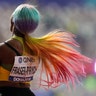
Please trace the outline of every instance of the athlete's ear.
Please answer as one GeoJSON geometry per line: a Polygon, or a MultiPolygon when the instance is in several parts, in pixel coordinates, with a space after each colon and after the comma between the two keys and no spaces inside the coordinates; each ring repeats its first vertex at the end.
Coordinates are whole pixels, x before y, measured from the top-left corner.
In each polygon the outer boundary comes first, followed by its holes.
{"type": "Polygon", "coordinates": [[[10,31],[13,32],[14,28],[14,22],[12,21],[12,17],[11,20],[10,31]]]}

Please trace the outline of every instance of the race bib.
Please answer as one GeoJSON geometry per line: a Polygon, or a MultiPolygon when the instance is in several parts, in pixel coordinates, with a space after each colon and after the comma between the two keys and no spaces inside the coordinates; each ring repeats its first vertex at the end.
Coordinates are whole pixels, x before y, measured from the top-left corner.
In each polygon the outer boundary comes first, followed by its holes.
{"type": "Polygon", "coordinates": [[[14,81],[18,81],[18,82],[22,81],[23,82],[27,82],[33,80],[33,76],[37,69],[39,61],[38,63],[38,59],[34,58],[36,57],[26,56],[15,56],[15,61],[10,73],[9,78],[9,80],[14,81]]]}

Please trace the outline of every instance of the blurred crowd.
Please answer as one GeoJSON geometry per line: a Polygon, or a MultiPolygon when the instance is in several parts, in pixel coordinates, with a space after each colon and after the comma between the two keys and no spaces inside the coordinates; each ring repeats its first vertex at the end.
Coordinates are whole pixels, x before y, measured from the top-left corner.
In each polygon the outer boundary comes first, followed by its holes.
{"type": "MultiPolygon", "coordinates": [[[[41,20],[39,25],[37,29],[32,35],[33,36],[41,36],[55,29],[62,29],[66,31],[71,32],[76,35],[76,40],[79,44],[80,46],[79,51],[80,49],[81,53],[91,58],[95,59],[96,57],[96,21],[96,9],[95,7],[81,6],[81,7],[74,4],[74,5],[67,6],[65,7],[61,7],[56,4],[50,4],[50,5],[45,7],[39,6],[37,6],[37,9],[39,9],[41,14],[41,20]]],[[[95,80],[96,78],[92,76],[90,80],[87,78],[91,77],[89,76],[81,82],[83,84],[78,85],[78,83],[74,89],[73,87],[71,91],[66,88],[65,85],[64,85],[59,88],[53,89],[48,91],[40,89],[36,90],[34,90],[37,95],[38,96],[96,96],[96,93],[94,87],[95,86],[90,86],[94,89],[92,90],[91,90],[87,88],[91,81],[93,85],[95,85],[95,80]]],[[[16,7],[17,6],[10,5],[12,6],[8,6],[7,4],[1,7],[0,8],[0,42],[2,42],[9,38],[12,34],[10,34],[10,16],[13,11],[16,7]]]]}

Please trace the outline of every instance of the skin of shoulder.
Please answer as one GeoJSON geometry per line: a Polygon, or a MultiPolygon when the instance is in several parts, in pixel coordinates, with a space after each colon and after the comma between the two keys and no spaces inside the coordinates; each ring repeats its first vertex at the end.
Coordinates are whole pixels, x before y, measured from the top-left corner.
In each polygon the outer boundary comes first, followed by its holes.
{"type": "Polygon", "coordinates": [[[4,47],[4,43],[0,43],[0,64],[1,64],[3,59],[1,58],[4,58],[4,55],[6,52],[4,47]]]}
{"type": "Polygon", "coordinates": [[[4,47],[4,43],[0,43],[0,61],[2,61],[2,58],[5,52],[6,51],[4,47]]]}
{"type": "MultiPolygon", "coordinates": [[[[14,62],[14,58],[16,55],[16,54],[12,49],[5,45],[5,43],[0,43],[0,63],[8,64],[12,64],[14,62]]],[[[22,50],[21,52],[22,48],[22,45],[20,44],[21,43],[15,40],[10,40],[6,42],[8,43],[15,48],[18,52],[22,53],[22,50]]]]}

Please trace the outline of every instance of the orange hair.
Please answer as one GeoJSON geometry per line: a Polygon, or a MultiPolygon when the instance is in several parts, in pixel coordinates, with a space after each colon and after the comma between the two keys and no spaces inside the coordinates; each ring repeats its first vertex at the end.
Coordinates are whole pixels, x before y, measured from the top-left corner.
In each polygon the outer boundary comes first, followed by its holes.
{"type": "Polygon", "coordinates": [[[91,59],[77,51],[74,47],[78,47],[78,45],[76,41],[74,39],[74,35],[70,33],[59,30],[55,30],[42,37],[38,38],[34,38],[29,36],[25,36],[25,42],[28,47],[33,51],[31,52],[35,52],[36,53],[34,54],[40,58],[41,66],[40,81],[40,85],[45,86],[52,87],[56,87],[60,85],[61,84],[68,84],[69,80],[70,81],[74,84],[75,81],[78,80],[78,76],[85,76],[84,68],[84,64],[91,63],[91,59]]]}

